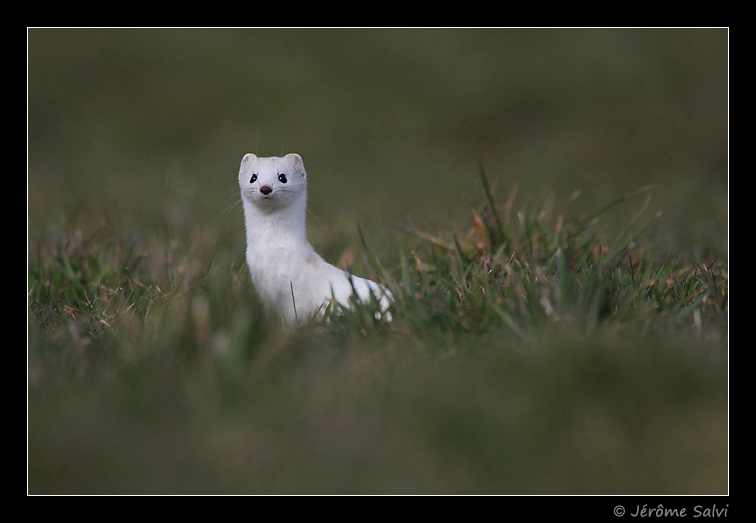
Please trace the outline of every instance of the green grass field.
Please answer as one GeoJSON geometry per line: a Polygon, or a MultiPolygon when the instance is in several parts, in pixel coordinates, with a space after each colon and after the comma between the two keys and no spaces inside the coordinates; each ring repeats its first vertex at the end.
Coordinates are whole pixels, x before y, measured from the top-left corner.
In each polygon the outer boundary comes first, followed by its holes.
{"type": "Polygon", "coordinates": [[[30,30],[28,34],[28,242],[27,275],[28,493],[33,494],[720,494],[728,493],[728,35],[726,30],[220,30],[30,30]],[[240,159],[246,151],[266,155],[301,153],[308,171],[309,240],[325,258],[389,285],[397,299],[391,323],[376,322],[368,306],[288,333],[263,316],[245,266],[243,217],[236,180],[240,159]]]}

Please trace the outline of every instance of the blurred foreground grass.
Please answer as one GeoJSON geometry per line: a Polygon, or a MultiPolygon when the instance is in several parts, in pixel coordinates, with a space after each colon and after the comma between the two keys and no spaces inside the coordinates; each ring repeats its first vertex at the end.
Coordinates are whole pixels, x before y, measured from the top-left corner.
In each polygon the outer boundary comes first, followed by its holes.
{"type": "MultiPolygon", "coordinates": [[[[697,264],[671,258],[638,239],[645,227],[623,231],[617,243],[606,244],[590,229],[596,218],[550,223],[544,209],[512,219],[505,206],[483,204],[473,212],[473,226],[465,237],[410,231],[421,239],[404,254],[399,268],[378,271],[398,297],[394,322],[376,323],[370,310],[358,310],[290,334],[263,318],[242,265],[218,263],[213,249],[192,245],[201,235],[157,258],[137,243],[123,247],[77,234],[35,254],[30,263],[29,386],[30,488],[31,492],[233,493],[725,493],[727,488],[727,273],[720,260],[697,264]]],[[[377,262],[368,255],[364,272],[377,262]]]]}
{"type": "Polygon", "coordinates": [[[29,493],[727,493],[727,274],[726,31],[521,31],[29,30],[28,403],[29,493]],[[310,178],[311,238],[321,253],[391,284],[399,300],[393,324],[377,324],[362,310],[285,334],[263,318],[244,265],[243,222],[237,200],[236,169],[244,151],[303,153],[310,178]],[[370,248],[359,245],[358,222],[370,248]]]}

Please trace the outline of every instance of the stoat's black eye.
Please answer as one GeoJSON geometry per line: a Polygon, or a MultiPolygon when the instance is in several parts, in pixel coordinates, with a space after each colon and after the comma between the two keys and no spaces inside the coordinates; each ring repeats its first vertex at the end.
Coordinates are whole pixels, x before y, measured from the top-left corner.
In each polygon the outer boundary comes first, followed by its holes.
{"type": "Polygon", "coordinates": [[[287,178],[285,174],[281,173],[278,176],[278,180],[282,183],[287,183],[287,178]]]}
{"type": "Polygon", "coordinates": [[[258,178],[257,174],[253,174],[250,179],[250,183],[254,183],[257,179],[258,178]]]}

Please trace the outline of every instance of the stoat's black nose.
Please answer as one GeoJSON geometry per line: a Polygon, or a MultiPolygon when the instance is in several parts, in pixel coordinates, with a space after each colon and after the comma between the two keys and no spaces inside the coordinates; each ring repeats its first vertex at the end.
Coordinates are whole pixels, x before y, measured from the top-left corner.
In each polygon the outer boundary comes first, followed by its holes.
{"type": "Polygon", "coordinates": [[[268,195],[272,192],[272,188],[270,186],[264,185],[265,186],[261,186],[259,190],[264,195],[268,195]]]}

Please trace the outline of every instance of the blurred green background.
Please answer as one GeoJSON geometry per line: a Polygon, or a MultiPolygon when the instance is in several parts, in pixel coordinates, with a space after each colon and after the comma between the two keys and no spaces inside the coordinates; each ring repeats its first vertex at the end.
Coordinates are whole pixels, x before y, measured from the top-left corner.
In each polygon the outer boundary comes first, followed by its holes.
{"type": "Polygon", "coordinates": [[[469,215],[469,199],[479,197],[477,165],[482,162],[502,197],[516,184],[522,195],[536,196],[548,185],[562,200],[581,190],[578,203],[589,208],[644,185],[655,184],[654,207],[665,212],[663,226],[681,241],[721,243],[727,227],[727,30],[713,29],[104,29],[96,30],[32,29],[28,32],[29,212],[31,236],[42,233],[49,222],[71,220],[94,209],[126,228],[143,226],[175,205],[199,221],[216,220],[236,194],[236,175],[242,154],[277,155],[296,151],[304,157],[309,176],[309,208],[328,229],[343,224],[353,234],[355,222],[374,230],[381,224],[414,222],[421,226],[445,228],[469,215]]]}
{"type": "MultiPolygon", "coordinates": [[[[439,341],[395,333],[375,338],[317,332],[279,340],[257,322],[244,266],[243,218],[238,200],[237,173],[242,155],[302,154],[309,175],[310,238],[330,261],[349,246],[359,248],[356,224],[360,224],[376,254],[391,270],[397,267],[404,235],[389,226],[412,224],[426,231],[467,230],[472,202],[482,201],[478,164],[483,164],[500,202],[518,185],[520,202],[537,198],[547,186],[570,215],[593,211],[622,194],[654,183],[650,212],[664,211],[647,235],[660,250],[726,263],[728,226],[728,31],[717,29],[29,29],[28,34],[28,227],[30,259],[54,266],[56,252],[77,248],[77,238],[97,238],[89,245],[122,248],[135,240],[149,274],[163,274],[171,262],[185,268],[186,286],[155,278],[150,284],[163,288],[141,311],[121,310],[93,335],[61,307],[50,327],[29,314],[29,490],[34,493],[723,493],[727,491],[727,341],[672,330],[634,339],[631,323],[588,339],[579,333],[547,330],[526,345],[499,332],[439,341]],[[231,347],[218,364],[200,352],[213,344],[231,347]],[[256,351],[248,364],[234,360],[234,347],[256,351]],[[208,324],[204,345],[196,340],[208,324]]],[[[620,211],[607,219],[623,220],[630,214],[620,211]]]]}

